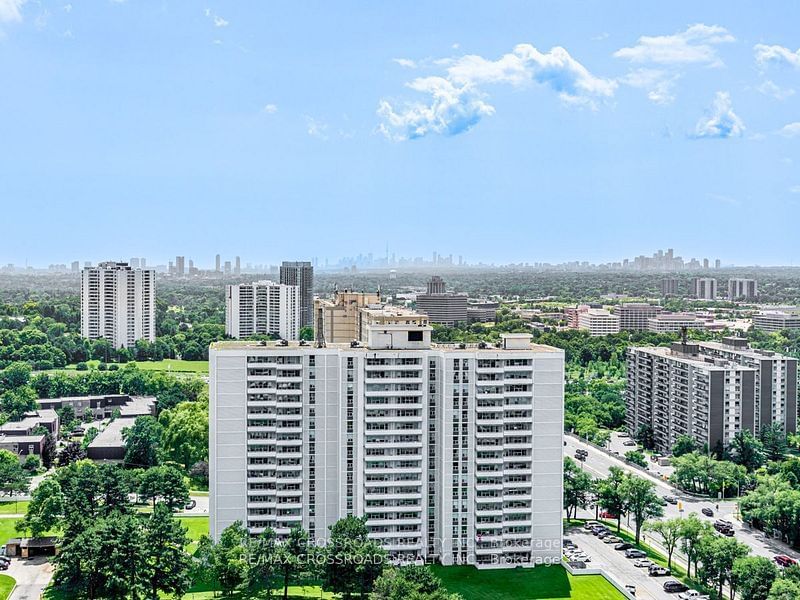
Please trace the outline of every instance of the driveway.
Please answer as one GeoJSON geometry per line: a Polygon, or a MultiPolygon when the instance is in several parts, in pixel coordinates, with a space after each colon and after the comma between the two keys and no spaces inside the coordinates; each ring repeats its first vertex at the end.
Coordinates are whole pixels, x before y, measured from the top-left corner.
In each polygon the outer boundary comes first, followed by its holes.
{"type": "Polygon", "coordinates": [[[16,579],[17,585],[9,600],[39,600],[44,590],[49,584],[53,575],[53,567],[46,557],[37,557],[30,559],[13,558],[8,570],[3,572],[16,579]]]}

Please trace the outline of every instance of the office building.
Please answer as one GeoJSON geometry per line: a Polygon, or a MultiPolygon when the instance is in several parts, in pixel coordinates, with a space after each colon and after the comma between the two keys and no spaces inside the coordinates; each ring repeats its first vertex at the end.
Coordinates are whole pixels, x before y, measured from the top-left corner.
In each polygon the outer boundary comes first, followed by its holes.
{"type": "Polygon", "coordinates": [[[284,261],[280,267],[279,275],[281,284],[299,286],[300,316],[300,327],[314,327],[314,317],[313,310],[314,306],[313,287],[314,282],[312,262],[304,261],[296,261],[294,262],[284,261]]]}
{"type": "Polygon", "coordinates": [[[773,333],[789,329],[800,329],[800,308],[786,308],[778,309],[764,310],[760,311],[753,316],[753,328],[767,332],[773,333]]]}
{"type": "Polygon", "coordinates": [[[175,265],[175,274],[180,277],[184,276],[186,272],[185,269],[185,256],[176,256],[175,265]]]}
{"type": "Polygon", "coordinates": [[[484,301],[482,302],[469,302],[467,306],[467,323],[479,323],[494,322],[497,317],[497,311],[499,307],[499,302],[484,301]]]}
{"type": "Polygon", "coordinates": [[[221,258],[220,254],[216,254],[215,259],[215,270],[216,274],[221,272],[221,258]]]}
{"type": "Polygon", "coordinates": [[[697,343],[676,342],[670,347],[632,347],[628,349],[626,391],[626,427],[631,435],[636,435],[642,427],[651,429],[656,451],[668,455],[680,435],[691,436],[699,447],[714,451],[727,447],[734,436],[743,428],[755,432],[755,369],[733,362],[702,356],[697,343]]]}
{"type": "Polygon", "coordinates": [[[661,293],[663,297],[675,296],[679,296],[679,279],[674,277],[666,277],[661,280],[661,293]]]}
{"type": "Polygon", "coordinates": [[[692,278],[690,291],[692,296],[698,299],[715,300],[717,296],[717,281],[713,278],[692,278]]]}
{"type": "Polygon", "coordinates": [[[599,308],[590,308],[578,313],[578,329],[589,331],[590,336],[596,337],[620,332],[620,318],[616,315],[612,314],[607,310],[599,308]]]}
{"type": "Polygon", "coordinates": [[[300,304],[298,286],[280,284],[270,281],[257,281],[250,284],[226,285],[226,334],[234,338],[245,338],[255,335],[273,335],[285,340],[297,340],[299,336],[300,304]]]}
{"type": "Polygon", "coordinates": [[[648,331],[648,319],[656,316],[661,313],[662,309],[660,306],[643,303],[623,303],[614,307],[614,314],[619,317],[619,326],[621,330],[630,331],[648,331]]]}
{"type": "Polygon", "coordinates": [[[758,295],[757,282],[755,279],[733,278],[728,281],[728,299],[732,301],[737,300],[750,300],[755,299],[758,295]]]}
{"type": "Polygon", "coordinates": [[[473,564],[482,568],[529,565],[560,559],[562,523],[563,350],[531,344],[528,334],[506,334],[498,346],[432,345],[430,325],[385,324],[369,326],[364,344],[329,344],[321,348],[297,344],[217,342],[210,349],[210,535],[217,540],[224,528],[239,520],[255,535],[270,527],[282,538],[297,524],[323,543],[331,525],[347,515],[365,516],[369,535],[400,561],[437,560],[445,564],[473,564]]]}
{"type": "Polygon", "coordinates": [[[241,272],[241,260],[239,256],[235,256],[234,270],[234,274],[238,276],[241,272]]]}
{"type": "Polygon", "coordinates": [[[81,336],[90,339],[107,339],[114,348],[133,348],[137,340],[142,339],[155,342],[155,272],[151,269],[131,269],[127,263],[113,262],[102,262],[96,267],[84,268],[81,273],[81,336]]]}
{"type": "Polygon", "coordinates": [[[705,329],[707,323],[692,313],[665,313],[663,312],[647,320],[647,330],[654,333],[680,333],[683,328],[690,329],[705,329]]]}
{"type": "Polygon", "coordinates": [[[797,359],[766,350],[750,348],[746,339],[733,337],[724,337],[721,342],[698,342],[699,351],[702,355],[737,363],[755,370],[755,434],[774,423],[781,425],[785,433],[795,433],[797,429],[797,359]]]}
{"type": "Polygon", "coordinates": [[[367,292],[356,292],[346,289],[335,293],[333,300],[323,299],[316,299],[313,326],[317,331],[320,317],[323,324],[322,328],[324,340],[329,343],[347,343],[360,339],[360,309],[370,306],[380,306],[380,294],[367,292]]]}
{"type": "Polygon", "coordinates": [[[445,283],[440,276],[433,276],[427,285],[427,293],[416,295],[416,307],[418,311],[427,315],[431,322],[451,327],[457,324],[467,322],[467,312],[468,296],[446,291],[445,283]]]}

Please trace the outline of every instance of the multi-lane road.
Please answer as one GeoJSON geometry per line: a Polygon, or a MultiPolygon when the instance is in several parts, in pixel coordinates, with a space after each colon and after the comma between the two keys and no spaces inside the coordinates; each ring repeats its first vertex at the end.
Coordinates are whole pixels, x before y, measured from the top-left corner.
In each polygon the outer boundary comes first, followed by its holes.
{"type": "MultiPolygon", "coordinates": [[[[617,466],[653,482],[656,486],[657,493],[662,496],[673,496],[679,500],[678,504],[666,504],[664,518],[670,518],[697,513],[699,518],[711,522],[717,519],[723,519],[734,523],[735,539],[750,546],[752,554],[771,558],[777,554],[784,554],[800,560],[800,553],[796,552],[780,541],[767,537],[763,532],[750,528],[740,520],[735,502],[703,499],[682,492],[663,479],[672,470],[668,467],[658,467],[652,462],[646,472],[631,466],[621,459],[611,453],[602,451],[581,441],[574,437],[566,435],[565,455],[575,458],[575,450],[579,448],[586,450],[588,455],[585,461],[576,461],[588,472],[597,477],[607,477],[610,466],[617,466]],[[714,512],[714,517],[707,517],[700,512],[702,508],[709,508],[714,512]]],[[[619,437],[615,435],[611,442],[612,451],[619,448],[631,449],[622,446],[619,437]]],[[[594,511],[587,512],[579,516],[594,517],[594,511]]]]}

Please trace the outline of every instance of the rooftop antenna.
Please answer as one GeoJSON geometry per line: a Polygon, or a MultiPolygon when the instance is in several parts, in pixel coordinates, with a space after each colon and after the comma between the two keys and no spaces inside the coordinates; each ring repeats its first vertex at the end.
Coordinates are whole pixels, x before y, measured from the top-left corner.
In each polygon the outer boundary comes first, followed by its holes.
{"type": "Polygon", "coordinates": [[[321,306],[317,310],[317,316],[315,344],[315,348],[325,348],[326,346],[324,335],[323,324],[323,310],[321,306]]]}

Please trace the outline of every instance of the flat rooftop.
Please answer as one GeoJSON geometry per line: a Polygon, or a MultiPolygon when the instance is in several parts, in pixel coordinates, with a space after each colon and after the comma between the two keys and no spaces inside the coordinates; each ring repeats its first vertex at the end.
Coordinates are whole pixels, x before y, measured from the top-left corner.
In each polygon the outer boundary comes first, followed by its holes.
{"type": "MultiPolygon", "coordinates": [[[[500,345],[488,344],[482,348],[476,343],[460,344],[449,343],[445,344],[431,343],[430,347],[421,350],[437,350],[459,352],[485,352],[489,353],[530,351],[535,352],[564,353],[562,349],[546,345],[531,343],[529,348],[519,349],[505,349],[500,345]]],[[[210,347],[214,350],[314,350],[314,342],[307,342],[304,346],[297,341],[290,341],[285,345],[279,345],[278,341],[269,341],[265,342],[241,340],[226,340],[212,343],[210,347]]],[[[377,349],[369,348],[364,342],[354,348],[348,343],[326,343],[325,348],[320,350],[341,350],[373,352],[377,349]]],[[[394,350],[378,349],[378,351],[407,352],[419,352],[421,349],[398,349],[394,350]]]]}
{"type": "Polygon", "coordinates": [[[745,367],[737,363],[725,361],[715,360],[704,355],[689,355],[676,352],[671,348],[659,346],[660,347],[633,347],[633,349],[640,351],[644,351],[654,355],[678,361],[695,366],[701,366],[713,370],[729,370],[733,369],[745,371],[755,371],[755,369],[749,367],[745,367]]]}
{"type": "Polygon", "coordinates": [[[131,427],[135,424],[133,419],[116,419],[105,427],[105,429],[99,432],[95,438],[89,445],[89,447],[96,448],[114,448],[124,446],[124,442],[122,434],[123,429],[131,427]]]}

